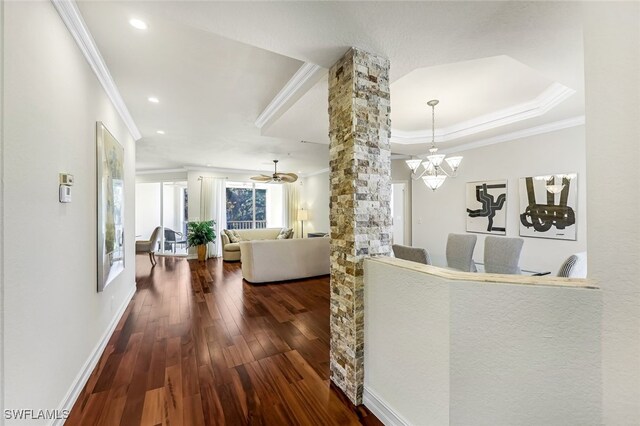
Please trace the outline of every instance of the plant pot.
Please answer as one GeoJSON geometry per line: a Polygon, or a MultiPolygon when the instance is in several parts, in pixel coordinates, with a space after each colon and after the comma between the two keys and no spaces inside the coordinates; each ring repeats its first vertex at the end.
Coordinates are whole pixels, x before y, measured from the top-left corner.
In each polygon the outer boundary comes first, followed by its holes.
{"type": "Polygon", "coordinates": [[[201,261],[205,261],[206,259],[207,250],[207,246],[205,245],[199,245],[197,246],[198,260],[201,261]]]}

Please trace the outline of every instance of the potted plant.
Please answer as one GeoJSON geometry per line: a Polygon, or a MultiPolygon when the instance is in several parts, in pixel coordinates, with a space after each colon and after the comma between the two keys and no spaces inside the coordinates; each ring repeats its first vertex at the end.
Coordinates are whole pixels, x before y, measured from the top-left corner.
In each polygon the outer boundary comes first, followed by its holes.
{"type": "Polygon", "coordinates": [[[210,243],[215,242],[216,236],[214,227],[215,221],[211,220],[209,221],[204,221],[190,222],[187,224],[188,232],[187,239],[188,247],[197,247],[198,255],[198,260],[202,261],[206,260],[206,254],[207,244],[210,243]]]}

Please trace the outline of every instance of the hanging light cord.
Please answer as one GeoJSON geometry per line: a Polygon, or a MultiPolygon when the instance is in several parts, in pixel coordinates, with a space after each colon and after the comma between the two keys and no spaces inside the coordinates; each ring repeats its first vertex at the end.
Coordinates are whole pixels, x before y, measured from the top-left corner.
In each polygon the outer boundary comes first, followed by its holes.
{"type": "Polygon", "coordinates": [[[436,148],[435,147],[435,105],[432,105],[432,147],[436,148]]]}

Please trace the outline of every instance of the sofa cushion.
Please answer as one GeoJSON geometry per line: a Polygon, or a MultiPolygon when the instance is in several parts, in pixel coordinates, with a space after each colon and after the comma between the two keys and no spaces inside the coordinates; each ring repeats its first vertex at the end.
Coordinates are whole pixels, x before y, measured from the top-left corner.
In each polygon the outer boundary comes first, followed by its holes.
{"type": "Polygon", "coordinates": [[[238,242],[234,243],[230,243],[225,245],[224,248],[225,251],[240,251],[240,243],[238,242]]]}
{"type": "Polygon", "coordinates": [[[251,229],[235,230],[236,234],[244,241],[263,240],[275,240],[280,232],[282,228],[263,228],[261,229],[251,229]]]}

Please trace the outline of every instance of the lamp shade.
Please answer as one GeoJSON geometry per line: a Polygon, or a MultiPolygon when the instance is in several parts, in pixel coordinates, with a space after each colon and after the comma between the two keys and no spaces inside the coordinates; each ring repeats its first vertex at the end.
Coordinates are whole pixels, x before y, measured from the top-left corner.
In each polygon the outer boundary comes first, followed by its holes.
{"type": "Polygon", "coordinates": [[[444,175],[427,175],[422,178],[425,185],[434,191],[440,187],[444,182],[446,180],[446,176],[444,175]]]}
{"type": "Polygon", "coordinates": [[[416,172],[423,160],[419,159],[411,158],[413,159],[405,160],[405,162],[408,166],[411,169],[412,173],[416,173],[416,172]]]}
{"type": "Polygon", "coordinates": [[[449,164],[449,165],[451,169],[455,172],[459,166],[464,157],[461,156],[452,156],[454,157],[449,157],[444,160],[449,164]]]}
{"type": "Polygon", "coordinates": [[[297,213],[297,220],[302,221],[308,220],[309,219],[308,210],[300,209],[297,213]]]}

